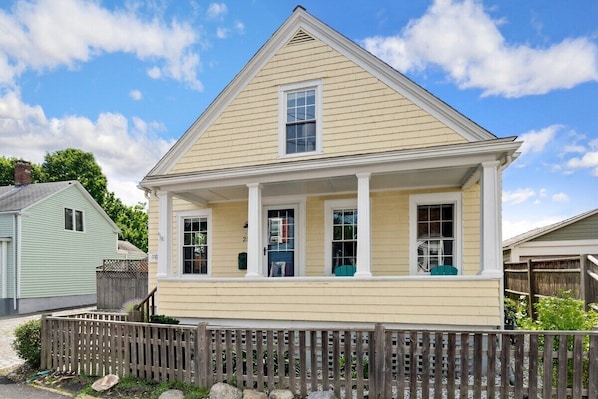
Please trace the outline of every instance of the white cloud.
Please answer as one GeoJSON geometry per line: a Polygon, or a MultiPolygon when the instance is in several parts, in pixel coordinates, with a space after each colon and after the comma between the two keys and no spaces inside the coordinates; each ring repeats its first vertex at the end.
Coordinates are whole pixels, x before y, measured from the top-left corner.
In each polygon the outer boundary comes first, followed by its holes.
{"type": "Polygon", "coordinates": [[[156,18],[145,21],[138,13],[136,8],[110,10],[102,7],[99,2],[88,2],[73,0],[61,0],[59,8],[53,1],[44,0],[35,2],[20,1],[16,3],[10,13],[0,10],[0,75],[0,85],[8,85],[14,87],[16,79],[28,69],[40,72],[62,66],[72,68],[103,53],[129,53],[141,60],[156,63],[151,70],[151,75],[174,79],[183,82],[193,89],[201,90],[202,86],[196,75],[196,71],[200,66],[200,57],[193,47],[199,43],[199,38],[192,24],[174,21],[167,25],[156,18]]]}
{"type": "Polygon", "coordinates": [[[598,151],[591,151],[585,153],[581,158],[575,157],[571,159],[567,162],[567,167],[572,169],[576,169],[593,168],[592,173],[593,176],[598,176],[598,151]]]}
{"type": "Polygon", "coordinates": [[[22,158],[35,163],[42,163],[46,153],[67,148],[75,148],[92,153],[108,179],[109,190],[114,191],[119,199],[130,205],[145,201],[143,194],[135,185],[154,165],[169,148],[174,144],[174,140],[166,140],[158,137],[158,133],[165,131],[164,125],[154,121],[146,121],[135,117],[130,121],[119,113],[101,113],[95,122],[82,116],[71,115],[60,118],[47,119],[41,107],[24,104],[17,92],[10,92],[0,98],[0,145],[2,156],[22,158]]]}
{"type": "Polygon", "coordinates": [[[241,35],[243,35],[245,32],[245,27],[244,23],[240,21],[236,21],[234,25],[234,29],[241,35]]]}
{"type": "Polygon", "coordinates": [[[535,191],[530,188],[524,188],[522,189],[518,189],[514,191],[503,191],[502,196],[502,202],[504,203],[519,204],[524,202],[536,195],[535,191]]]}
{"type": "Polygon", "coordinates": [[[140,90],[134,89],[129,92],[130,99],[131,98],[136,101],[137,101],[141,100],[143,96],[140,90]]]}
{"type": "Polygon", "coordinates": [[[230,31],[229,29],[220,27],[218,28],[217,29],[216,35],[219,39],[223,39],[227,38],[230,31]]]}
{"type": "Polygon", "coordinates": [[[227,7],[225,3],[210,3],[210,4],[207,11],[207,17],[210,19],[222,19],[223,16],[226,15],[227,11],[228,11],[227,7]]]}
{"type": "Polygon", "coordinates": [[[399,35],[386,37],[368,37],[362,41],[365,48],[402,72],[419,71],[431,65],[440,66],[461,89],[480,88],[484,96],[497,95],[508,97],[518,97],[534,94],[543,94],[556,89],[570,88],[587,81],[598,81],[598,46],[586,37],[568,38],[544,48],[533,48],[527,45],[509,44],[499,30],[502,21],[493,20],[484,9],[481,2],[470,0],[459,1],[445,0],[436,0],[421,18],[410,21],[399,35]]]}
{"type": "Polygon", "coordinates": [[[557,133],[562,129],[562,125],[552,125],[537,131],[533,130],[525,133],[519,136],[518,141],[524,141],[520,148],[521,156],[531,152],[536,153],[542,152],[545,148],[546,144],[553,140],[557,133]]]}
{"type": "Polygon", "coordinates": [[[565,202],[569,201],[569,196],[565,193],[562,192],[552,195],[552,201],[557,202],[565,202]]]}

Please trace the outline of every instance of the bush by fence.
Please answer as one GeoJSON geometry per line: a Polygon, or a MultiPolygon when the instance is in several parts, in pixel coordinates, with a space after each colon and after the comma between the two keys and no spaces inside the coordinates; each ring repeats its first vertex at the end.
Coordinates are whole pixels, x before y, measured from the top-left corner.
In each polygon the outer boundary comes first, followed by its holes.
{"type": "Polygon", "coordinates": [[[276,388],[287,388],[303,398],[311,391],[334,389],[339,398],[386,398],[412,396],[418,391],[425,397],[502,397],[549,397],[598,398],[598,332],[460,331],[433,331],[388,329],[381,325],[371,330],[295,330],[215,328],[202,324],[197,326],[165,325],[44,316],[42,320],[42,367],[95,375],[111,373],[158,381],[178,380],[204,387],[220,382],[267,391],[276,388]],[[566,381],[569,365],[573,373],[572,385],[552,383],[566,381]],[[587,339],[591,343],[586,351],[581,344],[587,339]],[[558,344],[573,341],[572,349],[558,344]],[[588,373],[588,380],[581,379],[584,367],[588,373]],[[560,365],[555,376],[552,372],[555,363],[560,365]]]}

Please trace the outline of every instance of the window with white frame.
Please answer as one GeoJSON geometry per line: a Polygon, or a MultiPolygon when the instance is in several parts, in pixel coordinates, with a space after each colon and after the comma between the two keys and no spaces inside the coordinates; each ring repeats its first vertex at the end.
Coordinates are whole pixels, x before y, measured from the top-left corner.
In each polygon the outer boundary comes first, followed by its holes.
{"type": "Polygon", "coordinates": [[[180,226],[182,274],[187,276],[194,275],[208,275],[209,271],[209,252],[211,236],[210,225],[210,213],[200,213],[198,214],[185,214],[180,216],[179,221],[180,226]]]}
{"type": "Polygon", "coordinates": [[[84,232],[84,215],[83,211],[70,208],[64,208],[64,226],[65,230],[84,232]]]}
{"type": "Polygon", "coordinates": [[[411,195],[410,200],[410,231],[411,271],[415,274],[428,274],[432,268],[441,265],[451,265],[459,268],[461,261],[461,207],[462,197],[460,193],[439,193],[433,194],[411,195]]]}
{"type": "Polygon", "coordinates": [[[337,267],[345,265],[355,266],[357,258],[357,225],[358,217],[357,202],[354,198],[344,200],[331,200],[325,202],[325,213],[326,244],[325,252],[327,269],[333,276],[337,267]]]}
{"type": "Polygon", "coordinates": [[[321,103],[322,99],[321,80],[281,86],[279,90],[279,153],[281,157],[321,152],[322,148],[321,125],[321,103]]]}

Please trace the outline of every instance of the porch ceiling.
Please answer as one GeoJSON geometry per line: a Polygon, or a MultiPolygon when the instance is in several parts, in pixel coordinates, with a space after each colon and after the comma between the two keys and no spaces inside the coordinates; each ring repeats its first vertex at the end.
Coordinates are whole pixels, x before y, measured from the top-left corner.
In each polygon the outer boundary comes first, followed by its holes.
{"type": "MultiPolygon", "coordinates": [[[[454,187],[462,187],[469,177],[475,174],[477,167],[448,167],[437,169],[372,174],[370,181],[370,190],[375,191],[379,190],[454,187]]],[[[354,174],[327,178],[309,178],[286,181],[263,183],[262,193],[263,197],[305,195],[322,195],[353,192],[357,192],[357,178],[354,174]]],[[[192,202],[203,204],[213,202],[243,200],[248,199],[248,190],[246,185],[233,185],[229,186],[202,188],[189,188],[179,191],[173,191],[174,195],[192,202]]]]}
{"type": "Polygon", "coordinates": [[[370,190],[375,190],[456,187],[468,187],[479,180],[479,169],[482,163],[498,161],[503,167],[509,164],[515,156],[521,142],[514,142],[514,137],[489,141],[394,151],[382,153],[355,155],[281,162],[247,167],[146,176],[139,185],[147,191],[167,191],[180,198],[203,205],[211,202],[245,200],[249,197],[247,184],[254,183],[262,184],[262,197],[302,195],[322,195],[357,191],[357,174],[370,173],[370,190]]]}

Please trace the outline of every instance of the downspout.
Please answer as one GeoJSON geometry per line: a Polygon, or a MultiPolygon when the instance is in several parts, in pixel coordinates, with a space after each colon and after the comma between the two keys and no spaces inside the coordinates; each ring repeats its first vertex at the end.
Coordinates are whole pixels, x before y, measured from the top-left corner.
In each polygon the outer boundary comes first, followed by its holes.
{"type": "Polygon", "coordinates": [[[20,219],[18,213],[14,213],[13,234],[13,277],[14,281],[13,292],[13,310],[17,311],[17,288],[18,284],[17,279],[17,269],[19,269],[16,264],[20,264],[20,260],[18,256],[20,257],[20,251],[21,250],[17,251],[17,246],[20,246],[20,241],[17,235],[17,230],[20,234],[20,229],[17,228],[17,224],[20,224],[20,219]]]}

